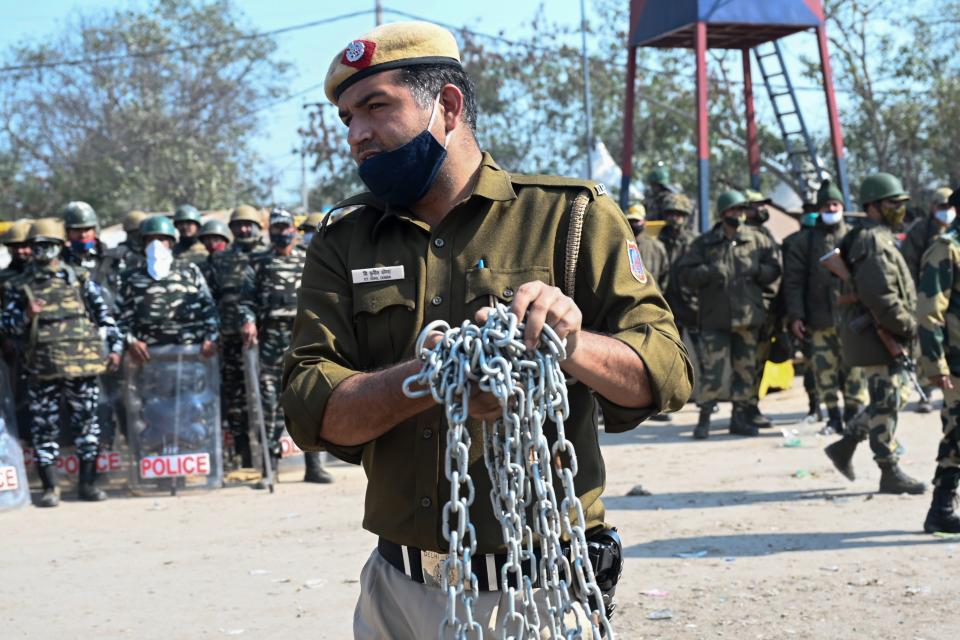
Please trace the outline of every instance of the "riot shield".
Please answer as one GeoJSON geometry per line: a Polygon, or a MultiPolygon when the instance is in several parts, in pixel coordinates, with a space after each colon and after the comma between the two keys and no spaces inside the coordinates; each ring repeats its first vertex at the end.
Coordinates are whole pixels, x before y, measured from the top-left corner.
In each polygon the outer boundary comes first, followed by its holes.
{"type": "Polygon", "coordinates": [[[251,456],[255,461],[258,454],[263,464],[263,478],[272,494],[274,490],[274,476],[269,454],[269,441],[267,437],[264,420],[259,382],[260,382],[259,355],[258,348],[256,344],[243,348],[243,361],[246,396],[248,411],[248,426],[258,429],[258,438],[252,434],[250,438],[251,456]],[[259,448],[255,443],[259,440],[259,448]]]}
{"type": "Polygon", "coordinates": [[[29,502],[29,490],[22,451],[16,438],[16,418],[9,370],[4,362],[0,359],[0,512],[21,507],[29,502]]]}
{"type": "Polygon", "coordinates": [[[128,438],[132,460],[130,476],[131,490],[135,493],[166,491],[175,494],[180,489],[212,489],[221,487],[223,480],[219,390],[220,378],[218,359],[201,357],[199,345],[168,345],[150,347],[150,360],[141,364],[127,363],[125,377],[125,398],[128,438]]]}

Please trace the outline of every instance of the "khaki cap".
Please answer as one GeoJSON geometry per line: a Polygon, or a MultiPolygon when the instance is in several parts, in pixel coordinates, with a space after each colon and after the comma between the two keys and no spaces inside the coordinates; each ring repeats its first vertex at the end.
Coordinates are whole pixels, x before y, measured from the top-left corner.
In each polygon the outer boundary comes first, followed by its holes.
{"type": "Polygon", "coordinates": [[[646,210],[644,205],[638,203],[630,206],[627,211],[626,219],[640,222],[645,222],[646,216],[646,210]]]}
{"type": "Polygon", "coordinates": [[[16,220],[0,238],[0,243],[7,245],[12,244],[21,244],[27,242],[29,233],[31,228],[31,222],[28,220],[16,220]]]}
{"type": "Polygon", "coordinates": [[[420,64],[445,64],[461,68],[460,52],[456,41],[451,32],[430,22],[395,22],[380,26],[350,43],[336,54],[328,70],[324,85],[325,95],[335,106],[342,92],[357,81],[379,72],[420,64]]]}
{"type": "Polygon", "coordinates": [[[948,204],[950,197],[953,192],[953,190],[949,188],[939,188],[934,191],[932,201],[934,205],[939,206],[948,204]]]}
{"type": "Polygon", "coordinates": [[[140,223],[149,216],[146,212],[138,210],[133,210],[126,214],[123,220],[123,230],[128,233],[138,231],[140,223]]]}

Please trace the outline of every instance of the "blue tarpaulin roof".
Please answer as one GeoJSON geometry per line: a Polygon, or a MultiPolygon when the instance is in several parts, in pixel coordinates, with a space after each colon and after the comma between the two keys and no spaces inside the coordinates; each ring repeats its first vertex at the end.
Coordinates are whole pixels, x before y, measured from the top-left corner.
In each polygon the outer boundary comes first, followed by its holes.
{"type": "Polygon", "coordinates": [[[824,19],[820,0],[631,0],[632,31],[630,39],[631,46],[662,47],[694,47],[695,24],[701,20],[707,24],[708,48],[746,48],[820,25],[824,19]]]}

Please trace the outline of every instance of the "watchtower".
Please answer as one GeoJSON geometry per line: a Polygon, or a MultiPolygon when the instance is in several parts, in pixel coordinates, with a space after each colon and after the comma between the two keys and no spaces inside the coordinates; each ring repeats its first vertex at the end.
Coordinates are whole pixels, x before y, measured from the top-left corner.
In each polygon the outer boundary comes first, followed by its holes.
{"type": "Polygon", "coordinates": [[[841,128],[838,117],[827,43],[823,8],[820,0],[631,0],[623,139],[621,207],[626,208],[632,169],[633,119],[635,101],[636,51],[637,47],[676,48],[694,48],[696,60],[696,90],[698,169],[698,201],[701,231],[709,229],[710,219],[706,52],[708,48],[742,50],[747,147],[751,186],[759,189],[760,157],[756,129],[750,54],[752,49],[770,97],[787,150],[789,169],[799,180],[812,166],[820,179],[824,171],[806,127],[777,40],[793,33],[812,30],[816,33],[835,163],[835,174],[844,196],[846,209],[850,208],[849,189],[841,128]]]}

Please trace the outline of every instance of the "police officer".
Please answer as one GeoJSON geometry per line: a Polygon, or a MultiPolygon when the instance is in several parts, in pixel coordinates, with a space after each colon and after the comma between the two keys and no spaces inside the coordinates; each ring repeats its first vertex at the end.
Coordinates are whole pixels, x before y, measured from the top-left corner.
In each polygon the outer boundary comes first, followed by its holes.
{"type": "Polygon", "coordinates": [[[298,229],[301,233],[301,244],[305,247],[309,246],[315,233],[323,221],[325,214],[317,212],[314,212],[307,215],[298,227],[298,229]]]}
{"type": "Polygon", "coordinates": [[[214,255],[227,249],[232,239],[232,235],[227,225],[217,219],[212,219],[207,221],[202,225],[198,236],[203,246],[207,252],[207,257],[201,262],[198,265],[206,280],[209,282],[212,276],[210,271],[214,255]]]}
{"type": "Polygon", "coordinates": [[[909,197],[896,177],[886,173],[878,173],[867,177],[861,184],[859,198],[867,217],[862,226],[847,233],[840,247],[841,255],[851,275],[847,293],[854,293],[857,301],[840,306],[838,326],[844,361],[847,366],[863,368],[870,400],[866,408],[845,425],[842,438],[824,449],[837,469],[851,481],[856,477],[851,462],[857,445],[868,437],[875,459],[881,470],[879,492],[921,494],[926,490],[924,484],[906,475],[898,466],[899,455],[895,435],[901,399],[900,390],[906,382],[903,366],[884,345],[879,330],[885,331],[895,340],[907,345],[915,337],[917,326],[914,316],[916,293],[907,265],[896,245],[892,230],[898,228],[902,222],[909,197]]]}
{"type": "MultiPolygon", "coordinates": [[[[279,396],[284,352],[291,342],[292,329],[297,306],[297,295],[307,251],[299,244],[292,213],[277,207],[270,212],[269,231],[272,250],[256,257],[247,271],[241,310],[242,323],[240,332],[245,347],[257,342],[259,346],[261,385],[261,398],[269,441],[269,450],[275,467],[281,456],[281,438],[284,428],[284,418],[279,396]]],[[[305,452],[305,482],[330,483],[334,478],[322,467],[319,452],[305,452]]]]}
{"type": "Polygon", "coordinates": [[[628,208],[627,219],[636,240],[645,269],[662,291],[666,289],[668,284],[669,267],[668,258],[665,247],[658,239],[648,236],[645,232],[646,213],[643,204],[634,204],[628,208]]]}
{"type": "MultiPolygon", "coordinates": [[[[341,203],[361,206],[321,230],[308,250],[290,351],[285,360],[282,402],[293,439],[305,450],[325,449],[341,459],[363,464],[368,480],[363,526],[380,538],[361,575],[361,593],[354,619],[354,637],[433,637],[445,610],[444,593],[421,583],[425,576],[403,564],[450,549],[440,530],[447,495],[441,461],[446,438],[442,410],[429,399],[409,399],[400,391],[404,379],[420,370],[412,348],[423,325],[441,317],[455,326],[475,316],[494,296],[527,320],[525,338],[531,346],[546,321],[566,340],[569,356],[562,366],[580,382],[570,387],[571,416],[566,425],[578,458],[577,487],[590,531],[602,525],[603,466],[594,427],[593,387],[609,432],[627,430],[656,412],[680,408],[690,392],[690,367],[667,306],[642,266],[625,218],[603,189],[589,181],[508,174],[480,149],[474,135],[476,102],[452,33],[429,23],[395,23],[381,26],[337,53],[326,78],[325,91],[347,127],[351,153],[370,192],[341,203]],[[585,207],[575,286],[568,294],[548,283],[564,281],[567,223],[574,201],[585,207]],[[364,270],[383,265],[383,278],[368,282],[364,270]]],[[[497,562],[502,543],[501,527],[488,502],[476,500],[470,513],[476,532],[476,567],[497,562]]],[[[473,605],[487,633],[500,633],[493,611],[498,606],[502,623],[507,595],[484,590],[473,605]]],[[[479,497],[492,489],[482,458],[471,456],[470,472],[479,497]]],[[[479,395],[469,404],[474,417],[489,416],[499,408],[492,396],[479,395]]],[[[479,420],[466,424],[477,444],[483,441],[479,420]]]]}
{"type": "Polygon", "coordinates": [[[115,371],[119,368],[122,341],[120,332],[98,285],[83,268],[69,265],[60,259],[65,240],[62,223],[51,218],[34,221],[29,236],[33,258],[22,274],[7,282],[2,320],[3,328],[26,345],[24,361],[31,426],[31,437],[43,490],[38,506],[53,507],[60,503],[55,464],[59,456],[60,405],[65,400],[69,408],[68,424],[76,440],[77,454],[80,461],[78,495],[83,501],[102,501],[107,495],[95,486],[100,427],[97,412],[99,389],[96,376],[107,370],[115,371]],[[105,335],[108,356],[104,357],[104,343],[101,332],[105,335]]]}
{"type": "Polygon", "coordinates": [[[848,421],[862,409],[865,401],[866,387],[861,368],[845,366],[840,357],[841,347],[835,324],[839,291],[838,281],[819,263],[819,258],[840,245],[849,228],[843,218],[843,195],[830,180],[825,180],[817,193],[817,204],[820,209],[815,226],[803,228],[789,243],[784,243],[784,266],[783,289],[790,332],[800,341],[809,341],[811,346],[808,362],[812,370],[819,395],[827,405],[828,421],[823,434],[842,433],[844,422],[848,421]],[[842,390],[844,406],[841,416],[838,393],[842,390]]]}
{"type": "Polygon", "coordinates": [[[950,229],[933,240],[932,246],[923,256],[918,291],[917,316],[921,349],[920,371],[929,384],[940,388],[945,396],[941,414],[943,434],[938,450],[932,502],[924,523],[924,530],[928,533],[940,532],[960,533],[960,518],[955,510],[960,473],[960,353],[953,345],[960,344],[960,269],[960,226],[957,222],[956,210],[960,205],[960,190],[952,192],[947,203],[952,212],[949,216],[952,220],[950,229]]]}
{"type": "Polygon", "coordinates": [[[94,210],[87,202],[74,201],[67,204],[62,213],[67,242],[63,252],[64,263],[84,268],[101,288],[107,302],[115,312],[114,300],[119,283],[119,276],[122,265],[118,264],[117,258],[99,239],[99,221],[94,210]]]}
{"type": "MultiPolygon", "coordinates": [[[[28,237],[31,225],[28,220],[20,220],[13,223],[0,238],[0,243],[4,244],[10,256],[10,261],[5,269],[0,270],[0,313],[4,307],[3,291],[5,283],[24,271],[31,257],[31,249],[28,237]]],[[[10,378],[15,401],[17,424],[26,429],[30,419],[27,410],[26,387],[23,368],[20,364],[20,352],[22,347],[14,337],[6,335],[0,325],[0,352],[10,371],[10,378]]]]}
{"type": "Polygon", "coordinates": [[[199,268],[194,264],[173,258],[173,248],[177,239],[176,230],[168,217],[157,215],[146,218],[140,225],[140,233],[145,246],[146,261],[143,265],[124,273],[118,300],[121,308],[119,326],[125,337],[127,355],[138,363],[149,360],[151,346],[200,344],[203,357],[212,357],[216,352],[216,344],[219,337],[219,325],[216,306],[199,268]]]}
{"type": "MultiPolygon", "coordinates": [[[[929,215],[919,217],[913,221],[907,229],[903,240],[900,244],[900,249],[914,279],[917,285],[921,263],[921,258],[939,234],[946,230],[952,224],[955,211],[948,203],[951,194],[951,190],[947,188],[940,188],[934,191],[929,215]]],[[[924,389],[928,399],[919,401],[916,408],[917,413],[930,413],[933,409],[930,399],[934,388],[925,385],[924,389]]]]}
{"type": "Polygon", "coordinates": [[[208,253],[205,249],[198,234],[200,230],[202,221],[200,212],[193,205],[184,204],[177,207],[174,214],[174,225],[179,234],[179,239],[174,248],[174,256],[195,264],[206,260],[208,253]]]}
{"type": "Polygon", "coordinates": [[[141,222],[148,217],[148,213],[134,209],[126,214],[122,222],[122,227],[126,235],[125,240],[121,242],[112,250],[119,263],[118,269],[121,273],[125,270],[141,266],[145,260],[144,249],[139,233],[139,227],[141,222]]]}
{"type": "Polygon", "coordinates": [[[729,430],[734,435],[756,436],[764,421],[753,401],[757,367],[756,356],[759,334],[768,313],[763,292],[777,283],[781,273],[781,266],[774,244],[763,234],[744,224],[750,206],[746,197],[738,191],[727,191],[720,195],[717,207],[721,220],[708,232],[698,237],[680,261],[678,268],[681,283],[697,289],[701,346],[701,384],[697,398],[701,414],[693,435],[698,439],[708,438],[710,419],[717,401],[724,397],[727,387],[733,404],[729,430]],[[728,364],[732,367],[732,377],[728,380],[725,371],[728,364]]]}
{"type": "Polygon", "coordinates": [[[258,437],[247,420],[246,397],[244,384],[242,342],[239,332],[241,321],[239,306],[245,269],[256,255],[266,249],[262,234],[262,218],[260,212],[250,205],[240,205],[232,212],[229,227],[234,239],[228,248],[210,256],[210,261],[206,273],[211,294],[217,303],[221,327],[222,413],[234,441],[235,451],[240,455],[242,467],[252,467],[250,439],[258,437]]]}

